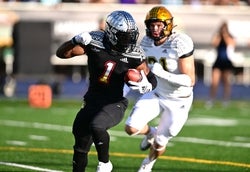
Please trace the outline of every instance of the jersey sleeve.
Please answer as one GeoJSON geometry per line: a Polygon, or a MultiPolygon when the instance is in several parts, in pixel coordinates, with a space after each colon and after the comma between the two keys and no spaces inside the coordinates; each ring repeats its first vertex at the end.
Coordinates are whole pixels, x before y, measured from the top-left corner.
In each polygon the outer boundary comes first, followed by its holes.
{"type": "Polygon", "coordinates": [[[92,40],[90,44],[97,47],[104,49],[105,48],[103,44],[104,34],[104,32],[102,31],[93,31],[91,32],[90,33],[90,34],[92,38],[92,40]]]}
{"type": "Polygon", "coordinates": [[[177,54],[179,58],[184,58],[189,56],[193,54],[194,48],[194,44],[191,38],[187,35],[183,33],[180,34],[179,33],[175,40],[178,48],[177,50],[177,54]]]}

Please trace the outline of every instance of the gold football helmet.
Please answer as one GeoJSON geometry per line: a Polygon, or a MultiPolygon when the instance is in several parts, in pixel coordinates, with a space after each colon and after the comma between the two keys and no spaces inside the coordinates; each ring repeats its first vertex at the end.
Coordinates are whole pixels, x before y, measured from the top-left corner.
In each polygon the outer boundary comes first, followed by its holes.
{"type": "Polygon", "coordinates": [[[146,27],[146,32],[147,36],[148,36],[155,40],[159,40],[163,38],[164,37],[168,36],[172,33],[173,25],[173,17],[171,13],[163,6],[157,6],[155,7],[154,7],[147,13],[145,21],[144,20],[146,27]],[[163,29],[160,37],[156,38],[151,35],[150,27],[150,23],[153,22],[157,22],[155,21],[160,21],[164,23],[165,27],[163,29]]]}

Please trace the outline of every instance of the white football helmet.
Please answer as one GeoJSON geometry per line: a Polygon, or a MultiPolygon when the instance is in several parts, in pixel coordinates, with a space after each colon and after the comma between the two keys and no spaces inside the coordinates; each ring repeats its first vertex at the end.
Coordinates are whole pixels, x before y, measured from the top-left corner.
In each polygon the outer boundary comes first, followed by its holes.
{"type": "Polygon", "coordinates": [[[122,11],[115,11],[113,12],[107,16],[106,23],[105,32],[107,36],[109,41],[112,45],[111,48],[117,51],[122,52],[130,52],[135,48],[139,34],[138,28],[133,18],[128,12],[122,11]]]}

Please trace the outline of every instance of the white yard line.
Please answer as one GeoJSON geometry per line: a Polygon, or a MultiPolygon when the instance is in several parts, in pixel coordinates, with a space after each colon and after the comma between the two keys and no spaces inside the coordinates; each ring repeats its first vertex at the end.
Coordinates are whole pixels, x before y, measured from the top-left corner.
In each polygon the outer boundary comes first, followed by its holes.
{"type": "Polygon", "coordinates": [[[71,132],[72,127],[68,126],[57,125],[55,124],[50,124],[34,122],[35,123],[29,122],[20,121],[8,120],[0,120],[0,125],[11,126],[16,127],[31,128],[44,129],[49,130],[62,131],[71,132]]]}
{"type": "MultiPolygon", "coordinates": [[[[50,130],[71,132],[71,127],[69,126],[65,126],[52,124],[40,123],[35,122],[35,123],[19,121],[9,120],[0,120],[0,125],[10,126],[17,127],[32,128],[36,128],[50,130]]],[[[192,143],[208,145],[212,145],[228,147],[235,147],[250,148],[250,143],[236,142],[225,141],[215,140],[204,139],[188,137],[177,137],[173,139],[173,141],[182,142],[192,143]]],[[[141,139],[143,137],[141,136],[130,136],[124,132],[122,131],[117,131],[111,130],[109,131],[112,137],[120,137],[137,138],[141,139]]]]}
{"type": "Polygon", "coordinates": [[[0,165],[3,165],[15,167],[26,169],[37,171],[48,172],[62,172],[64,171],[52,170],[50,169],[37,167],[28,165],[14,163],[8,162],[1,162],[0,160],[0,165]]]}
{"type": "MultiPolygon", "coordinates": [[[[229,147],[237,147],[246,148],[250,148],[250,143],[237,142],[223,141],[216,140],[204,139],[189,137],[176,137],[171,141],[176,142],[174,141],[179,142],[193,143],[197,144],[212,145],[220,146],[229,147]]],[[[142,138],[142,136],[129,136],[125,133],[120,131],[116,131],[110,130],[111,136],[123,137],[138,138],[142,138]]]]}
{"type": "Polygon", "coordinates": [[[196,125],[201,126],[205,126],[203,125],[210,126],[222,126],[220,127],[229,126],[234,126],[238,125],[238,121],[234,119],[227,119],[217,118],[201,117],[196,117],[192,118],[189,118],[187,121],[186,125],[192,126],[193,125],[198,126],[196,125]]]}
{"type": "Polygon", "coordinates": [[[188,137],[177,137],[172,140],[180,142],[186,142],[199,144],[210,145],[222,146],[229,147],[237,147],[246,148],[250,148],[250,143],[237,142],[223,141],[216,140],[204,139],[188,137]]]}

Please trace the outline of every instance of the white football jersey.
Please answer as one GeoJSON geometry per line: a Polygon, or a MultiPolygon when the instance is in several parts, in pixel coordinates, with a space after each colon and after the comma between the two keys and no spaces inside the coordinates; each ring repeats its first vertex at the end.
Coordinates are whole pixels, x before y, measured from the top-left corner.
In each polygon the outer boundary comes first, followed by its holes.
{"type": "MultiPolygon", "coordinates": [[[[185,55],[192,55],[189,53],[192,53],[194,49],[194,45],[192,39],[187,35],[183,33],[174,33],[169,36],[169,37],[165,42],[165,43],[159,46],[155,46],[154,42],[155,41],[148,37],[149,36],[144,36],[141,42],[141,45],[145,52],[148,60],[149,66],[155,62],[159,62],[163,67],[168,72],[176,74],[180,74],[178,63],[179,58],[185,57],[185,55]]],[[[160,78],[156,76],[157,78],[158,84],[155,90],[155,91],[159,96],[164,97],[185,97],[191,95],[194,87],[190,87],[180,86],[170,83],[166,80],[162,78],[160,78]]]]}

